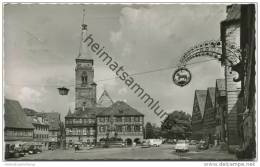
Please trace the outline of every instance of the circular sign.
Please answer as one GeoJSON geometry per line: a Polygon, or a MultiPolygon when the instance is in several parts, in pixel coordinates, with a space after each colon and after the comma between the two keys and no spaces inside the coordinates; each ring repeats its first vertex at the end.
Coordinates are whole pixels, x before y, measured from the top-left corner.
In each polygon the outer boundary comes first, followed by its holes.
{"type": "Polygon", "coordinates": [[[172,77],[174,83],[177,85],[182,87],[188,84],[189,84],[189,83],[191,80],[191,74],[189,70],[186,68],[182,67],[178,69],[174,72],[174,73],[172,77]]]}

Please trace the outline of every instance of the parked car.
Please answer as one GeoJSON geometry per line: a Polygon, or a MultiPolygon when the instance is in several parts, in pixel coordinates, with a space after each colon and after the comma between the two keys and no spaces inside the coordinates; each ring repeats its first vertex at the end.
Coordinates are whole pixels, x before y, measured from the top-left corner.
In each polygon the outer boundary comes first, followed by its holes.
{"type": "Polygon", "coordinates": [[[25,153],[22,147],[18,147],[20,148],[16,148],[15,151],[18,155],[19,153],[19,157],[24,157],[25,155],[25,153]]]}
{"type": "Polygon", "coordinates": [[[198,147],[198,149],[203,150],[205,150],[209,148],[209,146],[208,142],[204,141],[200,141],[198,147]]]}
{"type": "Polygon", "coordinates": [[[191,140],[189,144],[192,145],[197,145],[199,142],[195,140],[191,140]]]}
{"type": "Polygon", "coordinates": [[[185,140],[178,140],[175,147],[175,151],[178,152],[188,152],[189,150],[189,143],[185,140]]]}
{"type": "Polygon", "coordinates": [[[176,144],[176,140],[174,139],[167,139],[163,142],[165,143],[170,144],[176,144]]]}
{"type": "Polygon", "coordinates": [[[141,147],[144,148],[149,148],[150,146],[149,142],[150,141],[146,140],[142,143],[141,147]]]}
{"type": "Polygon", "coordinates": [[[20,146],[22,145],[17,146],[13,145],[6,145],[5,156],[6,159],[11,158],[17,158],[25,156],[25,154],[22,147],[20,146]]]}
{"type": "Polygon", "coordinates": [[[38,154],[42,152],[42,150],[34,145],[31,145],[28,149],[28,153],[31,154],[38,154]]]}
{"type": "Polygon", "coordinates": [[[162,143],[162,139],[147,139],[147,141],[150,146],[154,146],[159,147],[162,143]]]}

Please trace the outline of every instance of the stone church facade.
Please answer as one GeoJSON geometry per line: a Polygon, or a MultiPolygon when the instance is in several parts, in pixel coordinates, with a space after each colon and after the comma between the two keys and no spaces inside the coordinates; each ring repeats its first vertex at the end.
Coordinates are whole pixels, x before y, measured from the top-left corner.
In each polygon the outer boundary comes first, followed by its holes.
{"type": "Polygon", "coordinates": [[[70,109],[65,117],[66,143],[67,147],[74,144],[78,143],[87,144],[95,144],[105,138],[110,137],[116,137],[121,139],[129,144],[133,142],[139,142],[143,140],[143,131],[144,115],[139,112],[124,102],[122,101],[113,102],[112,98],[111,98],[106,90],[102,93],[97,103],[96,96],[96,89],[97,85],[94,81],[94,61],[88,53],[87,47],[84,42],[83,42],[87,32],[87,25],[83,23],[82,25],[81,44],[79,52],[79,56],[76,58],[75,79],[75,109],[73,113],[70,109]]]}

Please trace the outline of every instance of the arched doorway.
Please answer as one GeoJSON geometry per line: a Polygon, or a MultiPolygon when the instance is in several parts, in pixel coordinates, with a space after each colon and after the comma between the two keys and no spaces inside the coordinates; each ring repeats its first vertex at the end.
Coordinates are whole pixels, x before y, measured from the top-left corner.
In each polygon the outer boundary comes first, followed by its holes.
{"type": "Polygon", "coordinates": [[[140,138],[135,138],[134,141],[136,144],[140,144],[141,143],[140,138]]]}
{"type": "Polygon", "coordinates": [[[125,140],[127,145],[132,145],[132,139],[128,138],[125,140]]]}
{"type": "Polygon", "coordinates": [[[102,138],[98,141],[103,142],[105,141],[105,138],[102,138]]]}

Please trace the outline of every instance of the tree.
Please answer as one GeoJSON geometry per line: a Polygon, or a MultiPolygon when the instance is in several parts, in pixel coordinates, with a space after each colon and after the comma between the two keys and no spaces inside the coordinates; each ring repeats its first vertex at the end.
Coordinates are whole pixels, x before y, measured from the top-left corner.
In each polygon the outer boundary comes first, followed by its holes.
{"type": "Polygon", "coordinates": [[[149,122],[147,122],[145,126],[145,137],[146,139],[153,138],[153,127],[151,123],[149,122]]]}
{"type": "Polygon", "coordinates": [[[191,115],[182,111],[173,111],[172,113],[168,115],[168,116],[162,123],[161,127],[162,133],[164,138],[170,139],[177,138],[184,138],[188,137],[191,131],[191,115]]]}

